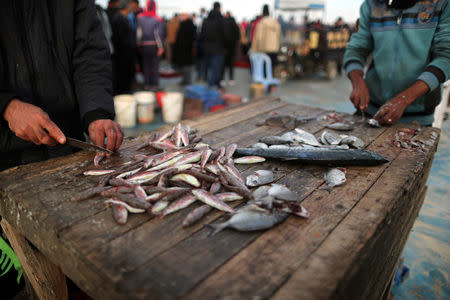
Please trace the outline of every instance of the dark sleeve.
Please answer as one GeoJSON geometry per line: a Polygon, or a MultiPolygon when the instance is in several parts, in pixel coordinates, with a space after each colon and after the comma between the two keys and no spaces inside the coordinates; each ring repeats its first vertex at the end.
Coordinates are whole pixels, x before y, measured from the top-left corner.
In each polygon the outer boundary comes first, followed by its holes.
{"type": "Polygon", "coordinates": [[[75,12],[73,63],[74,72],[73,74],[75,91],[80,109],[80,114],[86,131],[88,123],[97,119],[114,119],[114,108],[112,94],[112,69],[110,53],[108,47],[100,22],[97,17],[94,2],[90,0],[80,0],[76,2],[75,12]]]}

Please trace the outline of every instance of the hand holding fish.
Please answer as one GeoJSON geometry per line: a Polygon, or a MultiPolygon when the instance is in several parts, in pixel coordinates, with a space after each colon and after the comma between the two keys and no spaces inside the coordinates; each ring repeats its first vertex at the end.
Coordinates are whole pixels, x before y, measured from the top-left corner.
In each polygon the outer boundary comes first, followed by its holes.
{"type": "Polygon", "coordinates": [[[49,117],[47,113],[40,108],[34,105],[21,101],[18,99],[12,99],[9,103],[4,112],[3,117],[8,123],[10,128],[16,135],[18,137],[26,141],[30,141],[37,145],[43,145],[54,146],[59,143],[64,144],[66,139],[64,134],[59,128],[49,117]]]}
{"type": "Polygon", "coordinates": [[[352,85],[352,92],[349,98],[354,105],[355,108],[364,111],[367,109],[370,100],[370,96],[369,91],[363,77],[363,72],[359,70],[354,70],[349,73],[349,77],[351,81],[352,85]]]}
{"type": "MultiPolygon", "coordinates": [[[[94,121],[90,123],[88,128],[89,136],[92,142],[97,146],[104,147],[109,150],[114,151],[118,150],[123,140],[123,132],[121,126],[117,123],[111,120],[107,119],[100,119],[94,121]],[[107,138],[106,147],[105,146],[105,137],[107,138]]],[[[109,154],[106,155],[109,156],[109,154]]]]}
{"type": "Polygon", "coordinates": [[[417,99],[429,91],[429,87],[425,82],[418,80],[412,86],[395,96],[382,106],[374,117],[374,119],[378,121],[382,124],[388,124],[390,125],[396,123],[402,116],[406,107],[412,103],[417,99]]]}

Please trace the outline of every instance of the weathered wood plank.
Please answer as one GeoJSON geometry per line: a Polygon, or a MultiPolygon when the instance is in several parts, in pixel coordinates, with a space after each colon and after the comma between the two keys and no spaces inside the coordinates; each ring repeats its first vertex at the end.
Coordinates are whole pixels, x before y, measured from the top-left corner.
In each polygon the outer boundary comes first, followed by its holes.
{"type": "MultiPolygon", "coordinates": [[[[344,216],[350,212],[353,207],[388,166],[388,164],[380,166],[368,168],[354,167],[347,169],[347,182],[344,186],[335,188],[330,195],[325,191],[316,190],[301,203],[311,212],[311,218],[307,220],[291,217],[286,220],[284,224],[262,234],[259,238],[228,261],[222,267],[202,281],[186,297],[190,299],[194,299],[200,296],[212,298],[242,298],[251,297],[269,298],[278,288],[295,270],[303,265],[305,260],[327,237],[339,223],[344,216]]],[[[383,148],[379,150],[378,143],[391,139],[394,134],[393,130],[387,130],[368,148],[377,152],[393,161],[400,152],[393,148],[383,148]]]]}
{"type": "MultiPolygon", "coordinates": [[[[409,232],[417,216],[423,201],[427,176],[431,166],[433,154],[437,146],[437,141],[432,141],[433,145],[426,156],[422,154],[404,151],[399,156],[383,174],[355,207],[324,242],[292,276],[275,295],[273,299],[328,299],[332,298],[341,299],[380,299],[392,274],[405,243],[409,232]]],[[[434,129],[427,129],[420,139],[430,139],[429,135],[434,129]]]]}
{"type": "Polygon", "coordinates": [[[38,250],[32,249],[22,234],[18,233],[4,218],[1,222],[1,227],[3,230],[20,261],[24,272],[27,278],[30,282],[38,298],[46,300],[60,299],[63,300],[68,298],[68,292],[66,284],[66,278],[59,267],[50,261],[41,253],[38,250]]]}

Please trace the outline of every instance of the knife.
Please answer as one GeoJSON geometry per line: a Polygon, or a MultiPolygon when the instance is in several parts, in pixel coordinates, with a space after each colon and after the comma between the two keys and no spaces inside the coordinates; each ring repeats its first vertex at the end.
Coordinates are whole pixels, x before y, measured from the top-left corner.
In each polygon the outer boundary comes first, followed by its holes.
{"type": "Polygon", "coordinates": [[[66,144],[74,147],[83,149],[96,152],[100,152],[110,154],[114,153],[113,152],[109,150],[102,147],[96,146],[96,145],[85,142],[75,139],[68,137],[66,137],[66,144]]]}

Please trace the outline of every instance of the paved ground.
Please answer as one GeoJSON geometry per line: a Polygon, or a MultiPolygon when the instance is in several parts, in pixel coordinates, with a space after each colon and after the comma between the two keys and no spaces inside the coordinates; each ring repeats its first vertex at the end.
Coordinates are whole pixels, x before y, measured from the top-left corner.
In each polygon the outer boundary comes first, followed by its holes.
{"type": "MultiPolygon", "coordinates": [[[[409,278],[400,286],[394,287],[393,292],[397,299],[450,299],[450,206],[449,202],[450,188],[450,121],[443,121],[441,139],[428,182],[428,190],[423,207],[410,235],[403,254],[406,266],[410,268],[409,278]]],[[[279,95],[283,100],[299,104],[303,104],[350,113],[356,111],[348,99],[351,89],[348,79],[344,77],[339,77],[332,81],[328,81],[320,74],[313,77],[299,80],[285,82],[279,91],[279,95]]],[[[226,86],[226,91],[249,98],[250,77],[247,69],[236,69],[235,87],[226,86]]],[[[157,114],[153,124],[125,130],[127,135],[135,135],[140,132],[156,128],[163,124],[161,116],[157,114]]],[[[177,85],[176,80],[169,81],[162,81],[167,91],[183,91],[182,87],[177,85]]]]}

